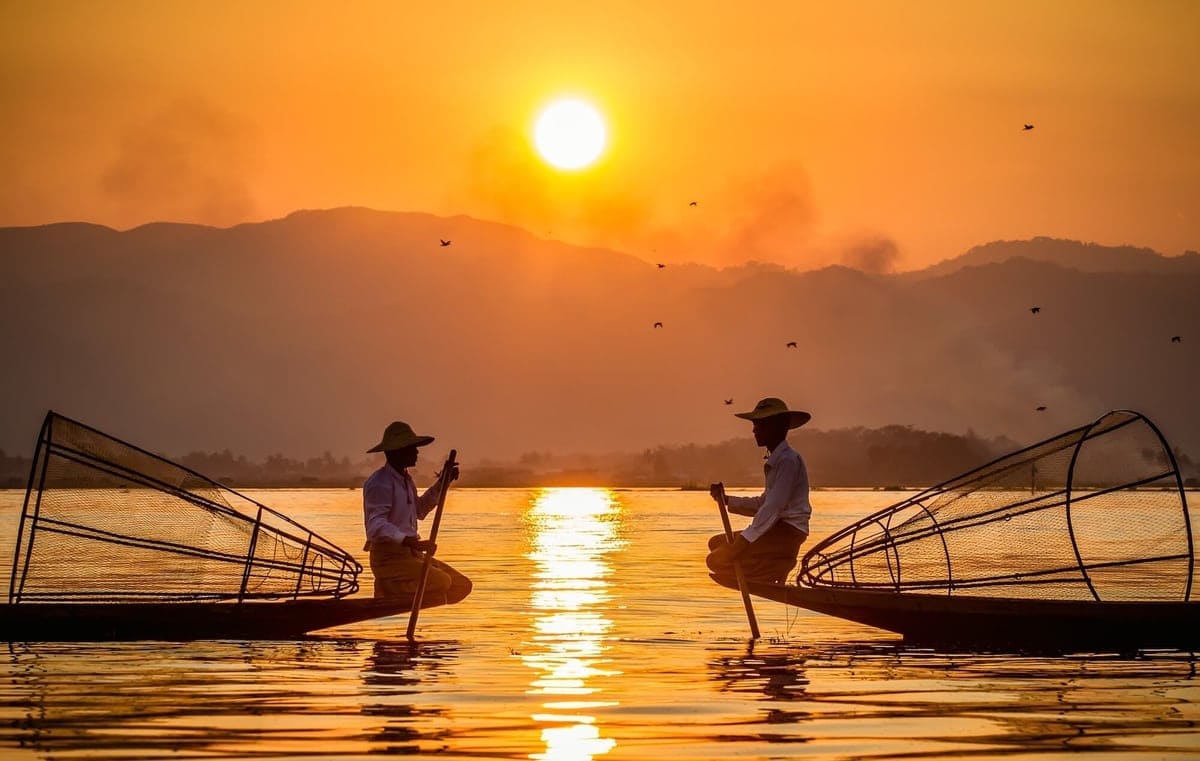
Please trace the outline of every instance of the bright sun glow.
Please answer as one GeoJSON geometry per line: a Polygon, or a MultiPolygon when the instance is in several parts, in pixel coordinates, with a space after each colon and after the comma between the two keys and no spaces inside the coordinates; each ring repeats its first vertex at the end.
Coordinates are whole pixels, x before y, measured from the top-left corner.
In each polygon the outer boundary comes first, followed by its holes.
{"type": "Polygon", "coordinates": [[[549,104],[539,115],[534,128],[534,141],[540,155],[550,164],[560,169],[571,170],[581,169],[593,163],[600,155],[606,145],[606,128],[600,113],[591,105],[581,100],[573,99],[562,99],[549,104]]]}

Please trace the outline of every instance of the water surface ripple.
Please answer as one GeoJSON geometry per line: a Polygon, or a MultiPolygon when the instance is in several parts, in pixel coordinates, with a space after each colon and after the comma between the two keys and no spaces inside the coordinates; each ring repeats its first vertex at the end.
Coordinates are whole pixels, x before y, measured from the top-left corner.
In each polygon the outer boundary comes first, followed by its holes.
{"type": "MultiPolygon", "coordinates": [[[[1194,655],[1180,652],[1026,654],[937,652],[906,647],[887,633],[761,600],[756,606],[765,638],[750,644],[739,597],[713,584],[703,572],[704,539],[720,527],[707,494],[673,490],[458,490],[450,495],[438,553],[472,577],[476,588],[466,602],[422,613],[417,644],[404,640],[405,616],[368,622],[289,642],[7,643],[0,685],[0,758],[364,758],[387,754],[435,754],[441,757],[571,760],[634,758],[1049,758],[1093,754],[1099,758],[1195,758],[1200,751],[1200,697],[1194,655]]],[[[360,492],[349,490],[256,491],[255,496],[348,548],[361,546],[360,492]]],[[[814,534],[819,536],[905,495],[828,490],[814,493],[814,534]]],[[[22,493],[2,492],[0,539],[8,547],[22,493]]]]}

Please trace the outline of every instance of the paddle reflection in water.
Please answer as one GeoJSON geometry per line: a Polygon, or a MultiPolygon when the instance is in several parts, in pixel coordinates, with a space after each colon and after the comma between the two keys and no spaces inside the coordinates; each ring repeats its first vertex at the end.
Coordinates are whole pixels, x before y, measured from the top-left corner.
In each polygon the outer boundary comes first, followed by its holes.
{"type": "MultiPolygon", "coordinates": [[[[709,660],[710,678],[717,682],[721,693],[762,693],[765,704],[761,721],[774,727],[754,734],[755,739],[773,743],[808,742],[812,737],[800,727],[779,725],[794,725],[811,719],[811,711],[806,707],[810,698],[806,691],[810,683],[805,670],[805,655],[795,652],[768,652],[757,655],[752,641],[744,653],[719,652],[709,660]],[[775,701],[792,703],[783,705],[774,705],[775,701]]],[[[740,735],[714,737],[718,740],[742,740],[747,738],[740,735]]]]}
{"type": "Polygon", "coordinates": [[[454,643],[420,643],[375,641],[363,677],[364,698],[362,712],[366,716],[379,717],[386,723],[374,731],[369,738],[373,746],[372,753],[409,754],[437,749],[442,750],[448,747],[450,721],[443,707],[430,704],[428,693],[436,684],[440,668],[457,658],[454,643]]]}
{"type": "Polygon", "coordinates": [[[608,668],[606,638],[613,624],[605,614],[611,603],[608,578],[612,572],[606,556],[621,545],[619,530],[622,507],[613,492],[603,489],[547,489],[534,494],[526,518],[530,536],[530,558],[535,564],[531,602],[536,617],[533,623],[532,651],[522,656],[523,662],[537,672],[527,694],[544,696],[543,711],[532,717],[542,727],[541,738],[547,747],[544,753],[530,754],[535,759],[583,761],[608,752],[616,745],[616,739],[605,737],[595,715],[596,709],[617,705],[615,701],[603,699],[602,678],[619,673],[608,668]]]}
{"type": "Polygon", "coordinates": [[[809,684],[804,667],[805,657],[797,652],[769,652],[765,654],[756,654],[752,643],[744,655],[717,655],[709,663],[713,679],[720,683],[720,691],[743,693],[761,692],[774,700],[802,700],[807,698],[806,689],[809,684]]]}

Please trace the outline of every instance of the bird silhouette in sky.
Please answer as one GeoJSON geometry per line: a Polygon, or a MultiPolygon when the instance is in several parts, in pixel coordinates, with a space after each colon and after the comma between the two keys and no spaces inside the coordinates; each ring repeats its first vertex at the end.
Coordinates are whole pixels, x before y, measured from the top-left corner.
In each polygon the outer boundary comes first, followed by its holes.
{"type": "Polygon", "coordinates": [[[1023,129],[1023,131],[1029,131],[1034,129],[1034,125],[1030,124],[1024,124],[1023,129]]]}
{"type": "Polygon", "coordinates": [[[1177,335],[1171,337],[1171,342],[1174,343],[1181,343],[1181,336],[1177,335]]]}
{"type": "Polygon", "coordinates": [[[1035,306],[1030,308],[1030,312],[1035,315],[1040,313],[1041,309],[1039,306],[1035,306]]]}
{"type": "Polygon", "coordinates": [[[664,323],[660,322],[655,322],[653,326],[656,329],[662,328],[664,323]]]}
{"type": "Polygon", "coordinates": [[[667,265],[664,263],[657,263],[656,266],[660,270],[665,268],[667,265]]]}
{"type": "Polygon", "coordinates": [[[734,400],[731,398],[727,399],[724,399],[724,404],[727,405],[732,405],[732,404],[734,400]]]}
{"type": "Polygon", "coordinates": [[[1046,406],[1038,406],[1034,409],[1036,409],[1036,411],[1041,412],[1045,411],[1047,408],[1046,406]]]}
{"type": "Polygon", "coordinates": [[[785,345],[789,348],[796,348],[798,344],[794,341],[790,341],[785,345]]]}
{"type": "Polygon", "coordinates": [[[451,245],[451,241],[449,240],[443,239],[439,239],[441,248],[442,247],[447,247],[451,245]]]}
{"type": "Polygon", "coordinates": [[[695,207],[698,205],[696,201],[691,201],[689,204],[690,207],[695,207]]]}

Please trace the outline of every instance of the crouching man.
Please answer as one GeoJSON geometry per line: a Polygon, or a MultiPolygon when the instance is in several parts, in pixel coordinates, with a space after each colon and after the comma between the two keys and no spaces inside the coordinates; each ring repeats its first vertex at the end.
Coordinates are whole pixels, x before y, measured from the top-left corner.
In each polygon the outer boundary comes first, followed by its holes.
{"type": "MultiPolygon", "coordinates": [[[[396,421],[386,427],[381,442],[367,452],[383,452],[387,462],[368,478],[363,487],[363,502],[366,543],[364,547],[369,553],[369,564],[374,577],[374,595],[377,599],[411,597],[417,591],[426,555],[437,551],[433,541],[422,540],[418,531],[418,520],[426,517],[437,505],[441,492],[441,479],[419,496],[414,482],[408,471],[418,461],[418,449],[435,441],[433,437],[417,435],[406,422],[396,421]]],[[[424,595],[425,604],[440,602],[452,603],[464,598],[471,590],[471,581],[446,563],[432,559],[424,595]]],[[[459,476],[456,464],[445,481],[447,485],[459,476]]]]}
{"type": "MultiPolygon", "coordinates": [[[[706,560],[709,569],[718,576],[734,577],[734,561],[741,565],[745,577],[750,580],[780,583],[786,581],[788,573],[795,567],[800,546],[808,536],[811,510],[807,469],[802,458],[787,442],[788,431],[806,424],[812,416],[806,412],[791,409],[779,398],[763,398],[750,412],[736,413],[737,417],[752,421],[755,442],[769,451],[765,464],[765,491],[757,497],[727,497],[729,512],[752,517],[751,525],[735,534],[731,545],[724,533],[711,537],[708,544],[710,552],[706,560]]],[[[709,488],[713,498],[719,500],[718,484],[709,488]]]]}

